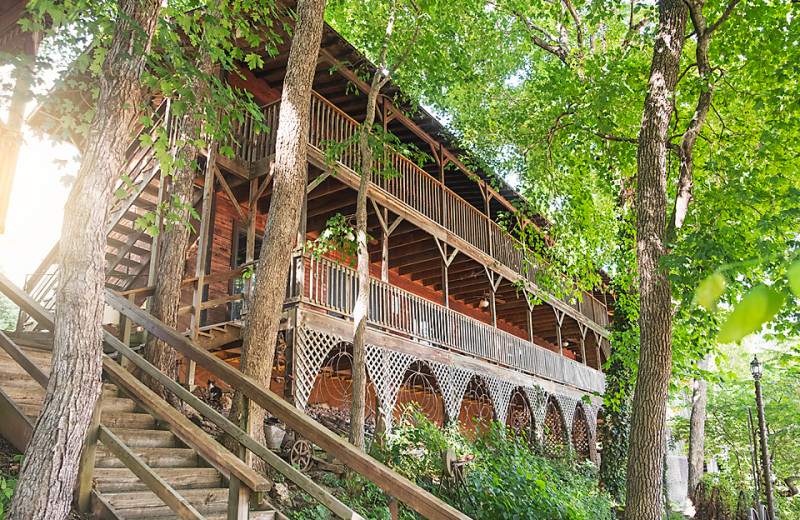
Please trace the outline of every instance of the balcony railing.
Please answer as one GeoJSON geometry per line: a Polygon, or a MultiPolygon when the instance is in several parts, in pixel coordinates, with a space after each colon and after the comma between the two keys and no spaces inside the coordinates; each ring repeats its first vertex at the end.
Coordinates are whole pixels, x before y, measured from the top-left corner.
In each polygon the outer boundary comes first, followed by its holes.
{"type": "MultiPolygon", "coordinates": [[[[603,392],[605,376],[600,372],[545,348],[418,296],[373,278],[370,283],[368,323],[418,342],[440,348],[445,348],[561,383],[569,384],[587,391],[603,392]]],[[[351,318],[358,291],[356,271],[333,260],[322,258],[297,257],[305,260],[304,302],[351,318]]]]}
{"type": "MultiPolygon", "coordinates": [[[[385,192],[444,228],[534,284],[536,267],[527,260],[520,243],[506,233],[500,226],[407,158],[397,153],[387,153],[377,161],[388,161],[400,175],[387,178],[376,178],[373,183],[385,192]]],[[[338,163],[355,172],[360,159],[357,146],[352,139],[357,134],[359,123],[318,94],[313,92],[310,109],[309,144],[321,151],[326,141],[353,142],[339,155],[338,163]]],[[[275,152],[275,131],[264,134],[255,133],[252,122],[246,120],[236,125],[237,138],[227,143],[235,150],[237,160],[251,163],[265,158],[275,152]]],[[[588,292],[582,291],[580,302],[567,298],[561,301],[604,329],[609,322],[605,306],[588,292]]],[[[279,101],[265,107],[264,113],[267,124],[270,128],[277,128],[279,101]]]]}

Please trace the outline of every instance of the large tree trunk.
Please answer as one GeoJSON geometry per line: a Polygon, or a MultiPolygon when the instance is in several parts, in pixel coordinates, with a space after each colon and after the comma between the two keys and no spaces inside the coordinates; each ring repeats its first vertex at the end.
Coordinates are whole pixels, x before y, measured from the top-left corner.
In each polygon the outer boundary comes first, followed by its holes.
{"type": "MultiPolygon", "coordinates": [[[[155,289],[150,308],[151,314],[173,328],[177,326],[182,280],[185,273],[186,254],[189,246],[190,230],[189,226],[191,200],[199,151],[193,142],[199,138],[202,129],[204,108],[199,104],[209,95],[207,77],[198,77],[193,80],[191,87],[196,104],[180,120],[180,128],[176,138],[186,143],[174,154],[180,165],[176,168],[171,179],[162,178],[162,182],[168,182],[166,201],[176,198],[184,204],[182,208],[170,207],[170,212],[175,213],[178,219],[162,236],[155,281],[155,289]]],[[[152,335],[148,335],[143,357],[173,379],[178,379],[177,353],[172,347],[152,335]]],[[[142,373],[142,378],[158,394],[176,404],[177,398],[154,379],[142,373]]],[[[213,71],[214,64],[208,52],[201,50],[198,59],[198,71],[209,77],[213,71]]]]}
{"type": "Polygon", "coordinates": [[[102,347],[101,340],[101,322],[103,313],[104,261],[106,246],[106,225],[114,183],[118,180],[138,108],[142,100],[141,75],[157,23],[161,2],[152,0],[120,0],[118,18],[110,48],[99,81],[99,95],[80,169],[66,204],[59,255],[59,288],[56,298],[55,332],[52,369],[43,408],[36,423],[9,512],[8,519],[63,519],[69,511],[83,442],[101,386],[102,347]]]}
{"type": "MultiPolygon", "coordinates": [[[[703,379],[696,379],[694,382],[690,421],[689,452],[688,491],[689,497],[693,499],[695,491],[704,473],[704,445],[707,397],[707,382],[703,379]]],[[[698,368],[707,369],[707,359],[698,363],[698,368]]]]}
{"type": "MultiPolygon", "coordinates": [[[[282,95],[275,159],[273,166],[273,192],[266,223],[251,305],[245,329],[240,367],[242,371],[268,387],[270,383],[280,316],[285,295],[287,276],[307,182],[307,144],[309,123],[311,90],[320,46],[325,0],[299,0],[297,7],[298,21],[293,35],[282,95]]],[[[264,410],[250,405],[247,427],[254,437],[263,441],[264,410]]],[[[241,421],[242,407],[242,395],[236,395],[231,415],[235,423],[241,421]]]]}
{"type": "Polygon", "coordinates": [[[667,211],[667,142],[675,86],[677,82],[687,20],[687,8],[682,0],[662,0],[659,4],[659,28],[656,38],[647,95],[645,101],[637,157],[638,176],[637,185],[637,250],[640,287],[640,361],[633,403],[627,471],[627,488],[625,518],[629,520],[661,520],[663,511],[663,464],[665,449],[666,406],[671,368],[671,301],[668,271],[659,264],[666,251],[667,211]]]}

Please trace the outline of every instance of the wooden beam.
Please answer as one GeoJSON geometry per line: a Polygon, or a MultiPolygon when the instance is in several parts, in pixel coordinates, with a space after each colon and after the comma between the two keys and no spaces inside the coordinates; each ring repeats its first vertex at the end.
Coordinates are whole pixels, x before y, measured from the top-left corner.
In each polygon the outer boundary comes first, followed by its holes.
{"type": "Polygon", "coordinates": [[[218,168],[214,165],[213,169],[216,176],[226,195],[229,199],[241,223],[247,223],[247,217],[244,213],[237,199],[232,192],[231,188],[218,168]]]}
{"type": "Polygon", "coordinates": [[[46,389],[49,381],[49,374],[44,371],[12,340],[0,329],[0,345],[12,359],[18,363],[39,385],[46,389]]]}

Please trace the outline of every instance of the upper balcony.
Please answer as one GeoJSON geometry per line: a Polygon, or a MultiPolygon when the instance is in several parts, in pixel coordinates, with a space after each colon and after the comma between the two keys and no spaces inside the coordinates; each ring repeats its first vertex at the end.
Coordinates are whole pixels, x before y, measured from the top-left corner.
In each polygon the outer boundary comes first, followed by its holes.
{"type": "MultiPolygon", "coordinates": [[[[531,263],[523,245],[511,236],[489,216],[491,211],[481,211],[412,161],[397,153],[385,153],[378,161],[387,163],[401,175],[389,178],[379,177],[370,183],[369,196],[383,206],[480,263],[510,282],[522,281],[527,290],[544,300],[557,311],[571,317],[581,325],[596,332],[604,349],[608,349],[607,328],[609,321],[607,307],[590,293],[585,291],[572,291],[573,297],[560,299],[547,293],[537,286],[535,279],[537,266],[531,263]]],[[[323,149],[327,141],[344,142],[357,134],[359,123],[314,91],[311,102],[311,118],[309,134],[309,162],[329,172],[323,149]]],[[[236,124],[233,137],[223,144],[234,150],[234,160],[223,159],[224,165],[247,176],[254,177],[265,174],[275,150],[275,132],[257,133],[250,119],[236,124]]],[[[354,167],[360,159],[356,144],[352,144],[344,150],[335,166],[337,179],[354,189],[358,189],[359,179],[354,167]]],[[[276,102],[263,108],[268,128],[277,128],[280,103],[276,102]]]]}

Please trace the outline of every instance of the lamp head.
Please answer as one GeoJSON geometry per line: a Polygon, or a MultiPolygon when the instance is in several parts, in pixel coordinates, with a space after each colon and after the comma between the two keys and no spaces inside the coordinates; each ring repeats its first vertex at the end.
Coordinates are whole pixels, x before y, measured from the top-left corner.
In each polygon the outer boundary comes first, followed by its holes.
{"type": "Polygon", "coordinates": [[[763,374],[764,370],[762,363],[758,359],[755,355],[754,358],[751,362],[750,366],[750,370],[753,377],[756,381],[760,380],[763,374]]]}

